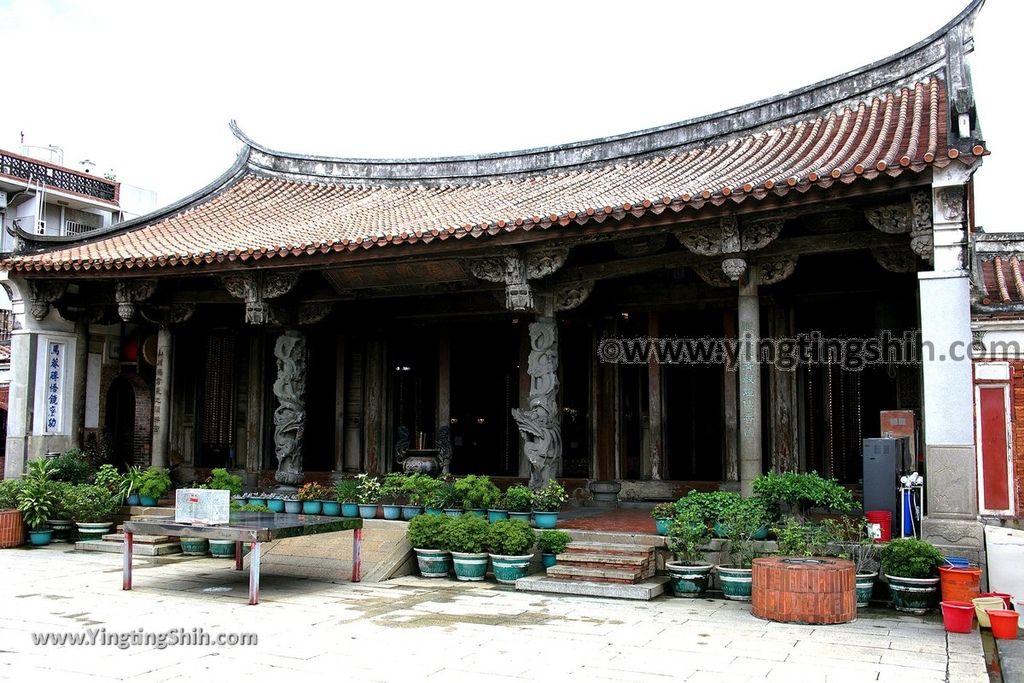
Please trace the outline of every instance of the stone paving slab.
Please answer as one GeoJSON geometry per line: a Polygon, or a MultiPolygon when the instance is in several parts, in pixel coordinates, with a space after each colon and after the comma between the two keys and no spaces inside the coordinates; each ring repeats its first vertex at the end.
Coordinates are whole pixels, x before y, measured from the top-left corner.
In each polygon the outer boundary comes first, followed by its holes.
{"type": "Polygon", "coordinates": [[[937,616],[907,618],[885,610],[866,610],[852,624],[824,627],[776,624],[751,617],[748,605],[720,600],[684,600],[662,595],[648,602],[521,592],[491,582],[476,584],[411,576],[376,584],[334,583],[265,573],[261,605],[246,605],[247,575],[232,569],[232,561],[202,558],[171,564],[140,557],[135,564],[136,590],[121,591],[119,556],[47,548],[0,550],[0,651],[0,679],[16,681],[108,681],[277,680],[422,681],[651,681],[668,682],[742,681],[877,681],[968,683],[987,680],[980,638],[975,634],[947,637],[937,616]],[[33,644],[32,633],[83,634],[94,628],[118,635],[142,628],[148,633],[201,628],[208,634],[254,633],[259,646],[129,647],[44,646],[33,644]]]}

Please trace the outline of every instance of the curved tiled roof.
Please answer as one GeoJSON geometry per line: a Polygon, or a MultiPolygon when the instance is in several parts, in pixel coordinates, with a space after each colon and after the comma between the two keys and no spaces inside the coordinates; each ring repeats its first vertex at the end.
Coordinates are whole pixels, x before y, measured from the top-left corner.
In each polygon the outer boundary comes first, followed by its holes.
{"type": "Polygon", "coordinates": [[[106,234],[8,258],[0,267],[20,272],[133,270],[207,264],[244,265],[248,262],[487,235],[657,213],[754,200],[840,183],[848,184],[958,163],[970,164],[986,152],[977,135],[962,139],[949,130],[949,121],[965,108],[964,83],[951,59],[969,50],[969,22],[980,3],[975,2],[939,33],[892,58],[779,98],[718,115],[639,133],[543,150],[468,158],[370,161],[282,154],[259,146],[238,133],[245,146],[235,166],[218,181],[169,209],[115,227],[106,234]],[[960,41],[950,48],[950,34],[960,41]]]}

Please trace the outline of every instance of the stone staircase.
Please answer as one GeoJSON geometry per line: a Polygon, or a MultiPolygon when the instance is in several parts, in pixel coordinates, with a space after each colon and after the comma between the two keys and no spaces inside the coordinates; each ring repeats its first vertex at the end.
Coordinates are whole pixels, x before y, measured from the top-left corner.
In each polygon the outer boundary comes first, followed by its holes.
{"type": "Polygon", "coordinates": [[[566,552],[557,556],[557,564],[547,569],[547,576],[551,578],[604,583],[635,584],[653,577],[656,572],[654,546],[592,542],[571,542],[566,548],[566,552]]]}
{"type": "Polygon", "coordinates": [[[557,555],[557,564],[547,569],[545,575],[528,576],[516,582],[516,590],[569,594],[598,597],[608,597],[649,600],[663,593],[667,577],[657,577],[656,546],[639,543],[615,543],[587,540],[575,540],[567,546],[566,552],[557,555]]]}
{"type": "MultiPolygon", "coordinates": [[[[179,538],[171,536],[153,536],[136,534],[133,538],[133,554],[142,557],[156,557],[181,553],[179,538]]],[[[116,533],[104,535],[101,540],[79,541],[75,543],[75,550],[95,552],[122,553],[124,540],[123,529],[123,524],[117,524],[116,533]]],[[[174,514],[174,507],[144,507],[137,506],[122,508],[120,519],[134,519],[142,517],[165,516],[174,514]]]]}

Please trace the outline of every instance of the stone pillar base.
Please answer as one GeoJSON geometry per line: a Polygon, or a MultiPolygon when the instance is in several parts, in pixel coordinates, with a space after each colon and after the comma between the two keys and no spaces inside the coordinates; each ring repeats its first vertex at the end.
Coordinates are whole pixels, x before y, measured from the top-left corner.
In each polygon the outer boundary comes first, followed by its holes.
{"type": "Polygon", "coordinates": [[[983,589],[987,584],[987,558],[985,550],[984,525],[976,519],[960,517],[936,515],[928,515],[922,520],[921,538],[936,546],[944,556],[952,556],[965,557],[972,562],[976,562],[985,572],[982,579],[983,589]]]}

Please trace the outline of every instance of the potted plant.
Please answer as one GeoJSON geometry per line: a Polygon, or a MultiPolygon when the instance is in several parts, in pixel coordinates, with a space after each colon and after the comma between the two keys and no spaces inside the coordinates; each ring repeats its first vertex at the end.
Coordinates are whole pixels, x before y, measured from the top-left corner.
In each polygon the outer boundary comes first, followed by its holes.
{"type": "Polygon", "coordinates": [[[341,515],[344,517],[355,517],[359,516],[358,501],[358,482],[354,479],[345,478],[337,481],[334,488],[335,500],[341,505],[341,515]]]}
{"type": "Polygon", "coordinates": [[[463,504],[461,492],[455,487],[454,482],[446,482],[443,491],[443,501],[442,506],[443,512],[446,516],[457,517],[463,515],[463,504]]]}
{"type": "MultiPolygon", "coordinates": [[[[54,505],[51,511],[51,517],[48,521],[48,525],[53,531],[52,541],[67,542],[71,540],[75,526],[70,514],[65,505],[68,490],[74,485],[60,481],[49,481],[45,483],[53,493],[54,505]]],[[[112,493],[118,499],[119,493],[112,493]]]]}
{"type": "Polygon", "coordinates": [[[457,578],[464,581],[480,581],[484,579],[488,563],[487,545],[488,539],[488,524],[484,518],[474,515],[462,515],[450,519],[443,536],[443,546],[451,552],[454,570],[457,578]]]}
{"type": "Polygon", "coordinates": [[[358,513],[361,518],[366,519],[372,519],[376,517],[377,507],[380,501],[381,491],[381,482],[375,477],[365,473],[356,475],[357,487],[358,513]]]}
{"type": "Polygon", "coordinates": [[[47,479],[38,478],[27,480],[21,488],[18,494],[18,508],[25,523],[29,529],[30,544],[34,546],[48,545],[52,539],[53,530],[48,526],[48,520],[51,516],[56,503],[54,491],[47,479]]]}
{"type": "Polygon", "coordinates": [[[440,578],[447,577],[451,569],[451,556],[445,546],[446,531],[453,518],[441,515],[419,515],[410,521],[407,531],[408,538],[416,554],[418,566],[422,576],[429,578],[440,578]]]}
{"type": "Polygon", "coordinates": [[[323,501],[330,493],[327,488],[322,485],[315,482],[309,482],[300,487],[296,494],[297,499],[302,503],[301,510],[303,514],[314,515],[321,514],[323,506],[323,501]]]}
{"type": "Polygon", "coordinates": [[[442,515],[446,513],[446,508],[449,508],[454,497],[454,489],[451,484],[440,480],[436,480],[434,484],[427,495],[424,504],[426,514],[433,515],[442,515]]]}
{"type": "Polygon", "coordinates": [[[497,499],[491,503],[487,510],[487,516],[488,522],[493,524],[498,521],[510,519],[505,500],[504,495],[499,495],[497,499]]]}
{"type": "Polygon", "coordinates": [[[833,479],[824,479],[815,472],[807,473],[788,472],[784,473],[769,472],[758,477],[752,483],[754,495],[764,500],[769,510],[777,520],[784,506],[801,523],[808,521],[810,508],[820,508],[841,513],[851,512],[854,506],[851,492],[833,479]]]}
{"type": "Polygon", "coordinates": [[[83,484],[88,482],[91,468],[88,461],[80,449],[73,447],[50,459],[52,469],[50,480],[64,482],[72,484],[83,484]]]}
{"type": "Polygon", "coordinates": [[[117,497],[104,487],[94,485],[82,484],[69,487],[65,495],[65,507],[78,527],[79,539],[84,540],[99,540],[104,535],[110,532],[112,524],[111,520],[118,507],[117,497]]]}
{"type": "Polygon", "coordinates": [[[726,491],[713,491],[705,492],[692,490],[674,504],[676,514],[691,511],[697,515],[713,532],[716,537],[724,537],[724,530],[720,521],[726,510],[742,498],[738,493],[726,491]]]}
{"type": "Polygon", "coordinates": [[[21,512],[18,508],[18,496],[24,482],[20,480],[0,480],[0,549],[21,546],[24,542],[24,523],[21,512]]]}
{"type": "Polygon", "coordinates": [[[552,529],[556,527],[559,512],[562,504],[568,500],[565,490],[555,479],[550,479],[540,488],[533,492],[532,506],[534,522],[539,529],[552,529]]]}
{"type": "Polygon", "coordinates": [[[762,502],[754,498],[738,499],[722,513],[722,521],[729,543],[730,565],[718,565],[717,570],[719,584],[725,596],[729,599],[744,601],[751,601],[752,573],[752,565],[756,552],[757,533],[768,523],[765,507],[762,502]]]}
{"type": "Polygon", "coordinates": [[[204,484],[205,488],[215,490],[228,490],[231,496],[238,496],[242,493],[243,487],[242,477],[229,473],[225,468],[215,468],[211,470],[211,474],[204,484]]]}
{"type": "Polygon", "coordinates": [[[528,522],[506,519],[497,521],[488,526],[487,545],[495,578],[500,583],[513,584],[528,573],[530,563],[534,554],[528,551],[535,545],[536,537],[528,522]]]}
{"type": "Polygon", "coordinates": [[[400,473],[391,473],[386,475],[381,485],[380,492],[380,498],[384,519],[389,520],[398,520],[401,516],[401,504],[399,502],[403,495],[403,487],[405,475],[400,473]]]}
{"type": "Polygon", "coordinates": [[[140,505],[147,507],[152,507],[157,505],[159,499],[165,495],[171,488],[172,484],[169,474],[166,469],[152,466],[142,472],[139,484],[140,505]]]}
{"type": "Polygon", "coordinates": [[[281,513],[285,512],[285,498],[280,494],[271,492],[265,495],[266,504],[269,510],[274,513],[281,513]]]}
{"type": "Polygon", "coordinates": [[[526,485],[516,485],[508,488],[504,495],[505,506],[509,514],[509,519],[518,519],[524,521],[530,521],[531,517],[531,510],[533,503],[533,493],[526,485]]]}
{"type": "Polygon", "coordinates": [[[568,544],[572,542],[572,537],[567,532],[555,529],[540,530],[537,543],[538,549],[541,553],[542,564],[546,568],[553,566],[557,563],[557,555],[564,553],[568,544]]]}
{"type": "Polygon", "coordinates": [[[303,502],[297,498],[297,490],[295,494],[289,494],[284,496],[284,512],[287,514],[299,514],[302,512],[303,502]]]}
{"type": "Polygon", "coordinates": [[[468,475],[455,481],[454,488],[462,503],[463,508],[470,513],[482,517],[486,517],[486,510],[494,504],[501,496],[500,489],[492,483],[489,477],[484,475],[468,475]]]}
{"type": "Polygon", "coordinates": [[[670,583],[673,594],[678,597],[700,597],[706,592],[714,565],[705,562],[705,547],[711,539],[711,533],[706,523],[695,510],[687,510],[678,514],[671,522],[668,530],[666,547],[675,555],[675,561],[665,563],[666,568],[671,578],[670,583]]]}
{"type": "Polygon", "coordinates": [[[882,571],[888,581],[894,607],[899,611],[917,614],[924,614],[934,607],[939,581],[938,568],[943,564],[944,559],[940,552],[930,543],[912,538],[891,540],[881,550],[881,563],[882,571]]]}
{"type": "Polygon", "coordinates": [[[676,509],[674,503],[659,503],[652,508],[651,515],[655,522],[657,534],[664,536],[668,535],[669,527],[676,515],[676,509]]]}
{"type": "Polygon", "coordinates": [[[105,487],[117,498],[119,503],[124,500],[124,476],[120,474],[115,466],[110,464],[103,464],[97,470],[93,477],[93,483],[105,487]]]}
{"type": "Polygon", "coordinates": [[[141,468],[133,465],[127,468],[126,472],[122,479],[122,483],[120,493],[124,501],[126,506],[136,506],[140,505],[139,489],[141,485],[143,472],[141,468]]]}
{"type": "Polygon", "coordinates": [[[437,480],[429,476],[421,473],[414,473],[403,476],[402,489],[406,502],[401,507],[401,516],[403,520],[409,521],[423,513],[425,502],[431,488],[437,480]]]}

